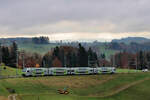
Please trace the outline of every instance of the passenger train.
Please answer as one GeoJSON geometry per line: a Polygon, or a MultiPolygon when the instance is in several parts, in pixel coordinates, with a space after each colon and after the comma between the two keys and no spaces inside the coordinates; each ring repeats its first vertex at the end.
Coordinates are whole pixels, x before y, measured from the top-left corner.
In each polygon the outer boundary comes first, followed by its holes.
{"type": "Polygon", "coordinates": [[[112,74],[116,72],[116,68],[114,67],[99,67],[95,68],[87,67],[69,67],[71,68],[65,67],[53,67],[51,68],[24,68],[22,71],[22,76],[27,76],[25,77],[30,76],[49,76],[64,75],[82,75],[97,74],[106,73],[110,73],[112,74]]]}

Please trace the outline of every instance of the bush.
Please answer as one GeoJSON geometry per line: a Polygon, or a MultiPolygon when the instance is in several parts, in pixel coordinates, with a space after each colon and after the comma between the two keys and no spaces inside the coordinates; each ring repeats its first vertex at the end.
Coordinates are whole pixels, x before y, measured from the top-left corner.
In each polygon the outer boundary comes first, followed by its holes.
{"type": "Polygon", "coordinates": [[[6,70],[6,67],[2,68],[5,70],[6,70]]]}
{"type": "Polygon", "coordinates": [[[5,88],[7,89],[9,93],[16,93],[14,89],[9,88],[5,88]]]}

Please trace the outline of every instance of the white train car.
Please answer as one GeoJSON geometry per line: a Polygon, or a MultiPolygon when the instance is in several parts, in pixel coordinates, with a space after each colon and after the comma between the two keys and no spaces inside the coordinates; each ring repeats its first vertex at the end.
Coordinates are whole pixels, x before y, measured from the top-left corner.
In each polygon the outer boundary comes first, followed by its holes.
{"type": "Polygon", "coordinates": [[[46,76],[50,75],[48,76],[53,75],[53,76],[58,75],[83,75],[94,74],[109,73],[115,73],[116,70],[115,67],[99,67],[95,68],[87,67],[69,67],[71,68],[65,67],[52,67],[50,68],[24,68],[22,71],[22,75],[25,76],[46,76]]]}
{"type": "Polygon", "coordinates": [[[76,68],[71,68],[70,71],[71,71],[71,75],[80,75],[93,74],[93,68],[87,67],[74,67],[76,68]]]}
{"type": "Polygon", "coordinates": [[[49,71],[48,70],[49,74],[47,75],[65,75],[69,74],[69,68],[63,67],[58,68],[60,67],[53,67],[48,69],[49,71]]]}
{"type": "Polygon", "coordinates": [[[22,71],[22,75],[25,76],[44,76],[48,75],[48,69],[46,68],[24,68],[22,71]]]}
{"type": "Polygon", "coordinates": [[[102,74],[105,73],[111,73],[111,74],[115,73],[116,70],[115,67],[98,67],[97,69],[96,67],[96,72],[97,74],[101,74],[102,72],[102,74]]]}

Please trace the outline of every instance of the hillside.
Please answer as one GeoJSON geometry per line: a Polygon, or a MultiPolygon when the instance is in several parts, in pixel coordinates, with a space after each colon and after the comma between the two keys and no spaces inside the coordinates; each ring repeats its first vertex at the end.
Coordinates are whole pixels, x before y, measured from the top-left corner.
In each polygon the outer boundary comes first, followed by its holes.
{"type": "MultiPolygon", "coordinates": [[[[149,51],[150,49],[150,39],[145,38],[141,37],[127,37],[129,38],[125,38],[117,40],[112,40],[112,42],[105,43],[101,42],[94,42],[90,43],[86,42],[82,42],[82,45],[88,50],[89,47],[91,47],[93,51],[97,52],[97,53],[100,58],[101,54],[105,54],[107,60],[109,60],[111,55],[113,55],[118,52],[121,51],[125,51],[133,53],[135,53],[141,50],[145,51],[149,51]]],[[[55,43],[39,44],[34,43],[32,42],[32,38],[27,38],[24,37],[20,38],[6,38],[4,39],[0,38],[0,43],[2,43],[2,45],[9,45],[13,42],[11,41],[16,41],[18,45],[19,49],[20,50],[24,50],[28,52],[34,53],[35,52],[40,54],[43,55],[53,48],[57,46],[62,46],[66,45],[69,46],[78,47],[79,42],[71,42],[65,43],[61,42],[55,43]]]]}
{"type": "Polygon", "coordinates": [[[15,90],[18,95],[16,100],[38,100],[39,97],[39,100],[82,100],[118,100],[142,100],[144,96],[144,100],[149,100],[150,98],[148,94],[150,91],[149,85],[150,83],[150,73],[135,73],[133,74],[125,74],[105,75],[93,75],[73,76],[53,76],[49,77],[29,78],[22,78],[6,79],[0,80],[0,97],[6,98],[10,94],[6,88],[10,88],[15,90]],[[70,93],[69,95],[61,95],[57,93],[57,89],[62,89],[67,86],[70,93]]]}
{"type": "MultiPolygon", "coordinates": [[[[56,48],[54,47],[64,45],[68,45],[70,44],[59,44],[55,43],[45,44],[41,44],[27,43],[20,43],[18,44],[19,50],[25,50],[25,51],[34,53],[35,52],[43,55],[49,51],[53,48],[56,48]]],[[[109,60],[111,55],[113,55],[117,52],[119,51],[117,50],[115,50],[107,48],[108,47],[103,44],[99,44],[95,45],[94,46],[92,45],[86,45],[85,48],[89,49],[87,48],[92,47],[92,50],[96,52],[97,52],[97,53],[99,57],[101,53],[102,55],[102,53],[105,54],[107,60],[109,60]]],[[[73,46],[75,45],[70,45],[72,46],[73,46]]]]}
{"type": "Polygon", "coordinates": [[[34,53],[35,52],[43,55],[44,54],[46,53],[53,48],[57,46],[56,44],[41,44],[27,43],[20,43],[18,44],[19,50],[24,50],[28,52],[34,53]]]}
{"type": "Polygon", "coordinates": [[[3,45],[8,44],[9,44],[14,41],[18,43],[25,43],[32,42],[32,38],[23,37],[19,37],[17,38],[0,38],[0,43],[5,44],[3,45]]]}
{"type": "Polygon", "coordinates": [[[20,75],[21,75],[21,71],[23,71],[21,69],[17,69],[13,68],[7,66],[0,66],[0,76],[15,76],[16,74],[16,73],[20,75]],[[5,69],[3,68],[5,67],[5,69]]]}
{"type": "Polygon", "coordinates": [[[123,43],[130,44],[131,42],[140,43],[150,42],[150,39],[142,37],[128,37],[126,38],[116,39],[112,40],[112,42],[123,43]]]}

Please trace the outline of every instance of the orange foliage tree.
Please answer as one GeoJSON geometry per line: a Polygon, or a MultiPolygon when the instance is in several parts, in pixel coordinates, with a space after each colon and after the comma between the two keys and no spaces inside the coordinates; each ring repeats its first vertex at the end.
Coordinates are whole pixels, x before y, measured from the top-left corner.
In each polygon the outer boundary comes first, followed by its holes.
{"type": "Polygon", "coordinates": [[[41,66],[38,64],[36,64],[35,67],[38,68],[41,66]]]}

